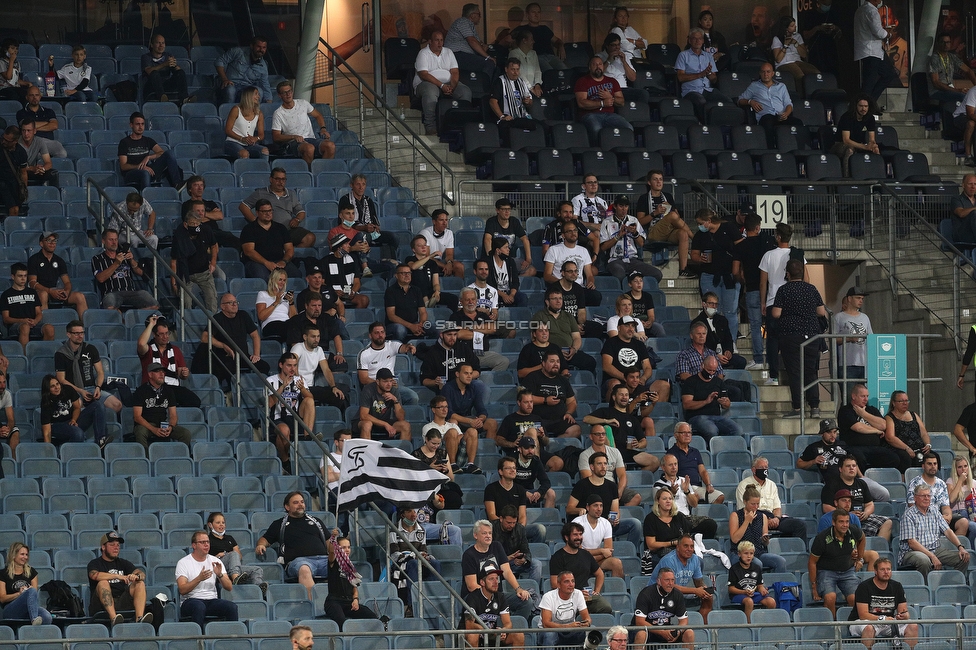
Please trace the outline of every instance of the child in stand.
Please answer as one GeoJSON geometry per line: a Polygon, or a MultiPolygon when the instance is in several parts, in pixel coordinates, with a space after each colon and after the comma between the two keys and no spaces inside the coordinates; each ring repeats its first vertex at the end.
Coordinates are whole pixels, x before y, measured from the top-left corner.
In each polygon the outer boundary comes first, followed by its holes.
{"type": "Polygon", "coordinates": [[[763,584],[762,569],[758,564],[754,564],[755,547],[751,542],[743,541],[738,544],[737,552],[740,560],[729,569],[728,590],[732,604],[742,604],[747,620],[751,622],[751,614],[755,605],[759,604],[768,609],[775,609],[777,605],[774,599],[763,584]]]}
{"type": "Polygon", "coordinates": [[[72,50],[72,63],[67,64],[60,69],[57,74],[63,85],[64,93],[71,101],[95,101],[96,97],[95,92],[90,86],[91,82],[92,69],[86,62],[86,49],[81,45],[75,45],[72,50]]]}

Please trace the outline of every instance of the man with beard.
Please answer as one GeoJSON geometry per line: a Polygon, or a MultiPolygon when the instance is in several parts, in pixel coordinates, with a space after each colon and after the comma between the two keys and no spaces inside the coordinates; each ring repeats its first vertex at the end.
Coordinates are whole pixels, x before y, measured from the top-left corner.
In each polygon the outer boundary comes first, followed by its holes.
{"type": "Polygon", "coordinates": [[[617,483],[607,478],[608,468],[607,454],[603,452],[596,452],[589,457],[589,467],[590,475],[580,480],[574,487],[568,499],[566,510],[567,517],[576,517],[585,513],[585,503],[590,495],[599,495],[605,505],[604,511],[614,530],[614,539],[625,539],[632,542],[635,548],[639,548],[642,541],[642,531],[641,522],[634,518],[620,516],[619,504],[620,490],[617,483]]]}
{"type": "Polygon", "coordinates": [[[653,421],[648,417],[642,418],[639,413],[631,411],[630,390],[626,384],[618,384],[611,389],[609,404],[592,411],[583,418],[584,423],[590,425],[599,425],[607,430],[609,444],[619,451],[625,463],[635,463],[645,470],[655,472],[660,464],[656,456],[645,451],[647,444],[647,435],[653,436],[653,421]],[[646,428],[646,421],[650,421],[652,433],[648,434],[646,428]]]}
{"type": "Polygon", "coordinates": [[[477,378],[480,373],[479,359],[467,341],[459,340],[457,334],[460,327],[452,321],[447,321],[441,324],[441,330],[437,343],[426,348],[417,350],[417,357],[422,360],[420,375],[423,385],[438,393],[448,383],[454,380],[457,370],[465,363],[470,364],[475,371],[475,379],[471,385],[480,395],[482,400],[487,403],[490,393],[486,385],[477,378]]]}
{"type": "Polygon", "coordinates": [[[549,352],[555,352],[560,355],[561,373],[568,377],[569,371],[566,367],[559,347],[550,341],[550,331],[548,325],[539,323],[536,327],[530,328],[530,342],[525,345],[520,352],[517,364],[517,374],[520,380],[535,371],[541,369],[542,361],[549,352]]]}
{"type": "Polygon", "coordinates": [[[537,327],[544,325],[548,328],[552,343],[560,347],[562,356],[562,363],[566,366],[580,370],[596,371],[596,361],[586,353],[581,351],[582,344],[579,326],[577,320],[563,309],[563,294],[560,288],[553,286],[547,289],[545,293],[545,308],[533,314],[531,319],[537,327]]]}
{"type": "Polygon", "coordinates": [[[290,318],[287,323],[286,336],[286,345],[291,348],[303,341],[305,328],[309,325],[315,325],[320,331],[320,343],[326,341],[321,347],[327,352],[330,340],[335,350],[329,360],[330,368],[336,371],[344,371],[348,369],[348,364],[343,354],[343,344],[338,324],[338,319],[323,312],[323,298],[321,294],[310,294],[306,300],[304,311],[290,318]]]}
{"type": "Polygon", "coordinates": [[[632,316],[627,315],[618,319],[618,335],[608,339],[601,350],[604,389],[608,389],[619,383],[623,383],[625,379],[624,372],[635,368],[641,371],[640,379],[643,384],[651,381],[653,370],[647,351],[646,345],[635,339],[637,319],[632,316]]]}
{"type": "Polygon", "coordinates": [[[872,648],[875,638],[904,638],[909,647],[915,647],[918,636],[918,625],[914,623],[905,623],[910,617],[904,590],[900,582],[892,580],[892,564],[889,558],[880,558],[875,564],[875,576],[864,581],[857,587],[854,597],[855,604],[848,619],[852,624],[848,627],[852,637],[859,638],[867,648],[872,648]]]}
{"type": "MultiPolygon", "coordinates": [[[[459,340],[470,341],[482,367],[487,370],[507,370],[510,361],[506,357],[499,353],[488,350],[491,338],[513,338],[516,333],[515,329],[508,329],[504,327],[498,327],[496,322],[482,310],[478,308],[478,291],[470,287],[466,287],[460,291],[460,301],[461,307],[451,315],[451,320],[461,326],[457,336],[459,340]]],[[[482,259],[479,264],[485,265],[482,259]]]]}
{"type": "Polygon", "coordinates": [[[555,551],[550,558],[550,585],[554,590],[558,586],[558,576],[568,572],[580,585],[586,585],[591,577],[594,578],[594,585],[591,592],[583,596],[587,607],[592,613],[612,613],[613,609],[609,602],[600,595],[605,579],[604,572],[591,554],[581,549],[584,531],[581,524],[571,521],[562,526],[561,536],[565,543],[563,547],[555,551]]]}
{"type": "MultiPolygon", "coordinates": [[[[137,350],[143,370],[142,382],[148,381],[148,368],[151,363],[158,363],[166,367],[166,372],[164,381],[174,392],[178,406],[200,408],[201,399],[190,389],[180,384],[191,375],[179,346],[170,343],[170,331],[168,322],[160,314],[154,314],[148,317],[145,328],[137,341],[137,350]]],[[[121,402],[118,409],[114,408],[106,400],[106,405],[118,412],[121,408],[121,402]]]]}
{"type": "Polygon", "coordinates": [[[320,520],[307,514],[304,497],[301,492],[294,491],[287,494],[283,503],[286,516],[278,519],[270,524],[255,546],[255,555],[262,557],[270,544],[278,543],[283,550],[284,568],[286,577],[295,578],[307,589],[309,601],[313,601],[314,576],[326,577],[328,573],[329,556],[327,546],[327,530],[320,520]]]}
{"type": "Polygon", "coordinates": [[[632,131],[635,129],[623,116],[615,114],[614,107],[625,105],[622,90],[616,80],[604,75],[605,67],[604,61],[598,56],[592,56],[588,64],[588,74],[581,77],[573,87],[578,111],[582,122],[589,132],[591,145],[598,145],[600,130],[605,127],[609,127],[632,131]]]}
{"type": "Polygon", "coordinates": [[[117,532],[111,531],[102,536],[100,543],[101,551],[100,556],[90,561],[87,566],[88,576],[91,598],[88,609],[90,615],[94,616],[103,610],[108,615],[111,627],[124,622],[123,616],[117,613],[117,609],[134,609],[136,622],[152,623],[152,613],[145,613],[146,597],[145,581],[146,577],[144,571],[138,569],[129,561],[120,557],[120,550],[124,540],[117,532]]]}
{"type": "Polygon", "coordinates": [[[523,489],[529,506],[542,506],[548,508],[555,507],[555,494],[546,470],[541,460],[535,455],[537,446],[535,438],[524,434],[516,443],[516,475],[515,482],[523,489]],[[538,480],[538,488],[534,487],[538,480]]]}
{"type": "MultiPolygon", "coordinates": [[[[465,603],[475,611],[481,624],[475,621],[473,615],[468,611],[464,612],[463,630],[512,629],[512,623],[508,606],[504,595],[499,590],[501,570],[495,564],[487,563],[477,573],[478,590],[470,592],[465,599],[465,603]]],[[[524,646],[524,635],[520,633],[503,632],[494,634],[465,634],[465,640],[470,647],[493,647],[495,637],[501,646],[520,648],[524,646]]]]}
{"type": "MultiPolygon", "coordinates": [[[[564,242],[563,229],[566,225],[575,224],[577,228],[577,239],[583,238],[579,245],[585,247],[591,258],[599,248],[599,235],[598,228],[595,229],[579,220],[571,201],[563,201],[558,204],[556,211],[556,218],[545,226],[542,236],[542,251],[544,256],[548,253],[548,249],[564,242]]],[[[580,196],[586,197],[584,192],[580,196]]],[[[595,176],[589,175],[595,180],[595,176]]]]}
{"type": "MultiPolygon", "coordinates": [[[[563,297],[563,310],[575,319],[580,329],[582,336],[589,338],[603,338],[605,334],[605,325],[595,321],[587,320],[586,305],[598,305],[601,294],[594,289],[584,287],[578,280],[579,276],[579,264],[571,259],[565,259],[558,270],[559,278],[548,286],[561,292],[563,297]]],[[[587,260],[585,269],[591,267],[587,260]]],[[[571,231],[575,226],[568,227],[571,231]]],[[[580,246],[576,250],[582,250],[580,246]]]]}
{"type": "MultiPolygon", "coordinates": [[[[630,626],[647,626],[646,630],[640,630],[635,633],[634,642],[640,647],[650,640],[652,644],[670,644],[684,640],[686,650],[694,650],[694,630],[684,629],[661,632],[654,631],[654,627],[671,625],[672,618],[677,619],[679,626],[687,626],[688,619],[683,595],[675,590],[675,572],[669,568],[663,568],[658,574],[657,582],[642,589],[635,602],[635,610],[630,626]]],[[[613,636],[620,635],[627,641],[626,630],[622,627],[613,636]]],[[[615,629],[611,628],[607,636],[615,629]]]]}
{"type": "MultiPolygon", "coordinates": [[[[360,385],[364,386],[375,381],[377,371],[381,368],[388,368],[391,372],[395,370],[396,355],[401,354],[416,354],[417,350],[415,346],[386,338],[386,330],[384,324],[378,321],[370,324],[368,332],[369,343],[360,353],[358,357],[357,370],[360,385]]],[[[416,405],[419,399],[417,393],[412,388],[402,385],[397,382],[403,405],[416,405]]]]}
{"type": "MultiPolygon", "coordinates": [[[[578,272],[576,277],[570,279],[585,289],[595,290],[593,268],[591,262],[591,254],[583,245],[579,244],[580,228],[573,217],[569,204],[563,203],[564,210],[569,219],[561,224],[561,242],[548,247],[544,257],[545,264],[544,268],[543,279],[550,284],[560,280],[565,262],[570,261],[575,263],[578,271],[582,268],[582,278],[578,272]]],[[[587,304],[594,304],[588,300],[587,304]]]]}
{"type": "Polygon", "coordinates": [[[515,614],[524,616],[528,614],[527,620],[531,619],[531,612],[534,607],[530,592],[522,588],[513,574],[503,546],[498,542],[493,540],[493,528],[491,522],[483,519],[474,523],[472,532],[474,543],[463,552],[461,560],[462,582],[459,593],[463,599],[471,592],[476,592],[479,588],[476,576],[484,566],[493,565],[499,569],[502,576],[512,589],[518,600],[513,600],[512,606],[515,614]]]}
{"type": "Polygon", "coordinates": [[[540,369],[526,376],[523,380],[523,386],[532,393],[534,405],[533,410],[534,414],[541,419],[546,432],[555,436],[579,438],[582,432],[573,415],[578,404],[573,389],[568,379],[559,373],[560,357],[557,353],[546,353],[540,369]]]}

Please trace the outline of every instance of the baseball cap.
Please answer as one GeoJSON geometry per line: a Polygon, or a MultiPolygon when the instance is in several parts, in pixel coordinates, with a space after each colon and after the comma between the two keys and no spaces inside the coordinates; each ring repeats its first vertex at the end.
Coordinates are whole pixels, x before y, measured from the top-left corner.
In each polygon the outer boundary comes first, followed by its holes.
{"type": "Polygon", "coordinates": [[[454,321],[446,321],[441,324],[439,331],[443,333],[446,332],[457,331],[461,329],[459,325],[454,321]]]}
{"type": "Polygon", "coordinates": [[[841,498],[852,498],[852,493],[847,489],[842,489],[835,492],[834,499],[835,501],[841,498]]]}
{"type": "Polygon", "coordinates": [[[100,542],[100,546],[110,542],[115,542],[124,543],[124,539],[120,536],[118,532],[114,531],[110,531],[102,536],[100,542]]]}
{"type": "Polygon", "coordinates": [[[157,362],[154,362],[149,364],[147,368],[147,372],[152,372],[162,370],[166,370],[166,367],[161,364],[157,362]]]}
{"type": "Polygon", "coordinates": [[[643,277],[643,275],[640,271],[636,270],[634,270],[629,273],[627,277],[628,281],[628,282],[638,277],[643,277]]]}
{"type": "Polygon", "coordinates": [[[744,215],[751,214],[756,214],[755,206],[752,201],[746,199],[741,202],[739,207],[739,211],[744,215]]]}
{"type": "Polygon", "coordinates": [[[859,296],[864,297],[870,295],[860,287],[855,285],[849,288],[846,294],[846,297],[859,296]]]}
{"type": "Polygon", "coordinates": [[[630,324],[635,325],[638,323],[637,319],[629,315],[627,315],[620,318],[617,325],[630,324]]]}
{"type": "Polygon", "coordinates": [[[621,194],[616,197],[613,204],[622,206],[626,205],[628,206],[632,204],[631,203],[630,199],[627,195],[621,194]]]}
{"type": "Polygon", "coordinates": [[[832,418],[820,420],[820,435],[822,435],[826,432],[831,430],[835,430],[839,428],[838,425],[837,420],[832,418]]]}
{"type": "Polygon", "coordinates": [[[592,505],[598,503],[602,504],[603,502],[602,497],[597,494],[592,494],[587,497],[586,502],[586,506],[592,505]]]}
{"type": "Polygon", "coordinates": [[[536,444],[535,440],[531,437],[523,435],[518,441],[518,446],[524,448],[535,448],[536,444]]]}
{"type": "Polygon", "coordinates": [[[480,580],[485,578],[489,575],[494,573],[496,574],[500,574],[503,572],[494,561],[488,561],[480,568],[477,575],[477,579],[480,580]]]}
{"type": "Polygon", "coordinates": [[[49,237],[53,237],[58,240],[59,236],[59,233],[52,231],[43,231],[40,235],[38,241],[43,241],[49,237]]]}
{"type": "Polygon", "coordinates": [[[342,233],[338,233],[329,239],[329,245],[332,250],[334,250],[343,244],[349,241],[349,237],[342,233]]]}
{"type": "Polygon", "coordinates": [[[392,371],[388,368],[383,367],[379,369],[376,374],[376,380],[383,379],[390,379],[394,377],[392,371]]]}
{"type": "Polygon", "coordinates": [[[308,276],[313,275],[317,273],[321,274],[323,272],[322,269],[317,262],[313,262],[306,264],[306,275],[308,276]]]}

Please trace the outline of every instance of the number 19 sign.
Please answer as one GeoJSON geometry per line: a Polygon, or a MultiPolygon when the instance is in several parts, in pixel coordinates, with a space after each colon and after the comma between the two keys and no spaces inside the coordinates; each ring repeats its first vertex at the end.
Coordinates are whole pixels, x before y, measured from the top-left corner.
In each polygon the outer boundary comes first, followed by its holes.
{"type": "Polygon", "coordinates": [[[788,223],[787,206],[787,199],[786,195],[756,195],[756,209],[758,214],[762,219],[762,229],[775,229],[776,225],[780,223],[788,223]]]}

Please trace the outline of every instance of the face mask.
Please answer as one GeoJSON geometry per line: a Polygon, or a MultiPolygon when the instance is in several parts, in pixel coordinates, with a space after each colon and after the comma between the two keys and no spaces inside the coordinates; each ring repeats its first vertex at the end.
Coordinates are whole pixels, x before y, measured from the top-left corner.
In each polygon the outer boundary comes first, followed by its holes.
{"type": "Polygon", "coordinates": [[[219,533],[215,530],[211,529],[211,534],[219,539],[223,537],[224,535],[223,533],[219,533]]]}
{"type": "Polygon", "coordinates": [[[768,469],[757,469],[753,472],[756,479],[761,481],[765,481],[768,476],[768,469]]]}
{"type": "Polygon", "coordinates": [[[415,525],[416,523],[416,519],[410,520],[412,519],[403,518],[402,520],[406,526],[411,527],[415,525]]]}
{"type": "Polygon", "coordinates": [[[709,307],[705,309],[705,311],[706,315],[710,318],[714,317],[714,316],[717,312],[716,308],[709,307]]]}
{"type": "Polygon", "coordinates": [[[701,223],[698,227],[699,231],[705,233],[703,232],[707,232],[708,229],[706,225],[702,224],[701,223]]]}
{"type": "Polygon", "coordinates": [[[355,224],[357,222],[353,221],[349,221],[343,220],[343,225],[348,228],[352,228],[355,224]]]}
{"type": "Polygon", "coordinates": [[[506,261],[509,257],[509,255],[501,252],[497,252],[498,256],[501,261],[506,261]]]}
{"type": "Polygon", "coordinates": [[[702,371],[701,369],[701,374],[704,379],[709,380],[714,377],[714,374],[706,371],[703,369],[702,371]]]}

